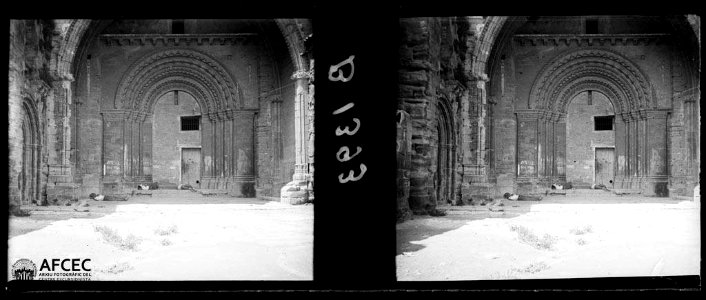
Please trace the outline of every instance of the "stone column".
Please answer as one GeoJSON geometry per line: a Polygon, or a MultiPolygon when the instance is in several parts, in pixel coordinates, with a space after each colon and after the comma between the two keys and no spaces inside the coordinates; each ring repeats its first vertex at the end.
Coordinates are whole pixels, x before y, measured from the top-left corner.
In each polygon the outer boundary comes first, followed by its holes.
{"type": "MultiPolygon", "coordinates": [[[[315,151],[314,147],[315,135],[314,117],[315,111],[315,87],[312,79],[308,85],[309,90],[307,98],[308,102],[305,106],[307,107],[306,111],[307,129],[307,153],[306,151],[308,166],[308,174],[309,182],[307,187],[309,194],[309,201],[314,201],[314,155],[315,151]]],[[[313,71],[314,60],[310,60],[310,66],[313,71]]],[[[314,78],[312,74],[311,78],[314,78]]]]}
{"type": "Polygon", "coordinates": [[[637,122],[636,122],[638,141],[637,154],[636,156],[638,164],[638,172],[637,176],[641,187],[646,182],[648,174],[647,165],[647,146],[648,142],[647,133],[647,125],[646,114],[645,110],[639,110],[637,113],[637,122]]]}
{"type": "Polygon", "coordinates": [[[486,74],[475,75],[473,80],[467,82],[468,90],[461,98],[461,114],[462,118],[461,135],[461,149],[463,172],[461,188],[461,200],[468,201],[473,195],[480,195],[487,196],[492,194],[493,185],[488,182],[487,172],[488,166],[486,159],[486,130],[485,125],[487,117],[487,106],[486,83],[488,79],[486,74]]]}
{"type": "Polygon", "coordinates": [[[211,189],[209,185],[214,177],[214,170],[213,166],[214,154],[214,132],[215,116],[211,113],[203,113],[201,120],[201,129],[202,159],[202,171],[200,184],[202,189],[211,189]]]}
{"type": "Polygon", "coordinates": [[[224,161],[223,165],[224,171],[224,176],[228,179],[227,181],[229,185],[232,184],[232,179],[235,174],[233,167],[235,163],[234,142],[233,138],[234,124],[234,115],[232,110],[227,110],[224,117],[223,136],[224,152],[223,156],[224,161]]]}
{"type": "Polygon", "coordinates": [[[295,119],[295,172],[293,176],[293,181],[306,181],[308,176],[307,171],[307,142],[308,137],[306,123],[306,114],[308,103],[307,97],[308,93],[308,83],[309,79],[307,74],[296,73],[292,76],[296,81],[295,112],[294,121],[295,119]]]}
{"type": "Polygon", "coordinates": [[[552,118],[553,124],[552,136],[554,137],[553,148],[553,154],[551,160],[553,176],[553,181],[563,184],[566,182],[566,172],[565,168],[566,164],[566,114],[562,113],[555,113],[552,118]]]}
{"type": "Polygon", "coordinates": [[[144,121],[141,122],[142,126],[142,146],[141,175],[145,176],[148,181],[152,182],[152,134],[152,114],[145,114],[144,121]]]}
{"type": "Polygon", "coordinates": [[[625,114],[617,113],[615,116],[615,152],[614,173],[615,177],[614,188],[622,188],[626,177],[628,168],[627,161],[628,154],[627,151],[627,126],[625,114]]]}
{"type": "Polygon", "coordinates": [[[280,195],[280,201],[284,203],[297,204],[307,203],[308,199],[308,191],[310,176],[308,173],[308,161],[307,148],[308,140],[307,119],[309,83],[312,78],[311,73],[304,71],[298,71],[291,76],[295,81],[295,100],[294,104],[295,110],[294,120],[295,126],[295,168],[293,177],[291,182],[287,183],[281,190],[280,195]]]}
{"type": "Polygon", "coordinates": [[[101,112],[103,124],[103,129],[102,166],[103,170],[101,180],[103,186],[99,192],[106,194],[118,193],[121,192],[121,184],[125,168],[125,160],[124,134],[124,129],[126,121],[126,116],[124,111],[120,110],[105,110],[101,112]]]}
{"type": "Polygon", "coordinates": [[[533,193],[538,180],[537,165],[538,155],[537,151],[538,139],[537,135],[539,119],[541,115],[541,111],[525,109],[527,110],[516,110],[518,122],[517,123],[517,150],[517,191],[520,193],[533,193]]]}
{"type": "Polygon", "coordinates": [[[72,87],[73,77],[68,74],[62,74],[56,76],[52,86],[52,92],[46,99],[46,108],[47,132],[46,136],[48,157],[48,173],[47,195],[50,200],[55,199],[77,199],[77,189],[78,185],[74,183],[72,168],[70,160],[71,144],[71,129],[70,124],[72,112],[72,87]]]}
{"type": "Polygon", "coordinates": [[[667,142],[667,120],[668,110],[651,110],[646,112],[646,130],[649,136],[646,147],[646,158],[648,162],[647,186],[644,192],[649,195],[654,195],[664,197],[668,196],[668,165],[667,142]]]}
{"type": "Polygon", "coordinates": [[[219,189],[222,187],[220,185],[224,176],[223,168],[224,146],[223,124],[224,118],[224,113],[220,111],[215,113],[214,112],[215,120],[213,130],[213,142],[214,147],[213,151],[214,171],[214,175],[217,179],[216,180],[216,184],[214,188],[219,189]]]}
{"type": "Polygon", "coordinates": [[[544,185],[549,182],[551,178],[551,168],[545,168],[548,160],[549,147],[548,138],[551,136],[547,129],[551,125],[551,121],[547,119],[552,116],[547,112],[543,112],[539,117],[538,122],[538,129],[537,134],[538,138],[537,151],[538,158],[537,159],[537,170],[538,176],[544,185]]]}
{"type": "Polygon", "coordinates": [[[282,146],[281,125],[281,112],[282,100],[279,95],[273,95],[270,99],[270,112],[271,120],[270,143],[272,146],[271,153],[272,151],[272,169],[271,171],[274,176],[274,180],[278,183],[282,180],[280,173],[280,154],[282,151],[281,144],[282,146]]]}
{"type": "Polygon", "coordinates": [[[255,111],[233,111],[233,121],[234,125],[233,136],[235,167],[234,184],[228,189],[231,196],[240,197],[255,197],[255,179],[254,169],[255,160],[254,151],[255,111]]]}
{"type": "Polygon", "coordinates": [[[638,115],[634,112],[629,112],[630,120],[628,124],[629,156],[629,173],[631,185],[635,185],[635,178],[639,173],[639,162],[637,156],[640,142],[639,137],[637,133],[638,125],[638,115]]]}

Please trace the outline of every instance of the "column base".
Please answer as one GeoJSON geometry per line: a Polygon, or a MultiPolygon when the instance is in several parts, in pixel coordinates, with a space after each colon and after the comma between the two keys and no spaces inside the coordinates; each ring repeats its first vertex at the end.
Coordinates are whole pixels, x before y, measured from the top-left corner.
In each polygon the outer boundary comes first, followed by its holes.
{"type": "Polygon", "coordinates": [[[666,176],[630,176],[628,177],[616,177],[614,187],[615,189],[640,191],[640,194],[646,196],[669,197],[670,193],[669,180],[666,176]]]}
{"type": "Polygon", "coordinates": [[[303,204],[310,202],[309,195],[308,182],[304,180],[295,180],[288,183],[280,189],[280,202],[294,205],[303,204]]]}
{"type": "MultiPolygon", "coordinates": [[[[65,176],[50,175],[48,179],[46,190],[47,201],[59,200],[57,201],[68,200],[77,200],[82,198],[81,191],[81,184],[74,182],[74,177],[69,175],[65,176]]],[[[84,198],[88,198],[88,195],[85,195],[84,198]]],[[[39,200],[44,200],[42,199],[36,199],[39,200]]]]}

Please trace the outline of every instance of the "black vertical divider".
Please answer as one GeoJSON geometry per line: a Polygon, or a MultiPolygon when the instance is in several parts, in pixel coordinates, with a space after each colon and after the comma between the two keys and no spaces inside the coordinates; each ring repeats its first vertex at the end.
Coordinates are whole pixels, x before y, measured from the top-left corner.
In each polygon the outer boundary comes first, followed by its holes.
{"type": "Polygon", "coordinates": [[[395,176],[396,172],[395,139],[396,134],[395,119],[397,96],[397,48],[399,24],[395,7],[380,6],[361,8],[351,4],[349,8],[318,7],[313,20],[315,68],[315,164],[314,279],[316,287],[327,289],[385,289],[393,287],[395,280],[395,176]],[[346,127],[355,134],[336,134],[337,129],[345,131],[346,127]],[[350,80],[330,80],[330,76],[334,78],[345,78],[350,80]],[[350,177],[359,179],[341,183],[350,177]],[[346,160],[346,153],[352,158],[346,160]],[[360,120],[358,126],[354,119],[360,120]]]}

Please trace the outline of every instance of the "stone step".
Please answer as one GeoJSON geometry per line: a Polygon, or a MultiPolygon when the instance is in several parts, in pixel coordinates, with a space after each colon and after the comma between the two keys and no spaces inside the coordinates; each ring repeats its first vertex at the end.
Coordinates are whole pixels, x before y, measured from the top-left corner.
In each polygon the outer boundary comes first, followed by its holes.
{"type": "Polygon", "coordinates": [[[578,189],[556,190],[550,190],[552,189],[548,190],[548,194],[553,195],[604,195],[611,192],[606,190],[598,189],[578,189]]]}
{"type": "Polygon", "coordinates": [[[171,190],[158,189],[154,190],[132,190],[131,195],[136,196],[155,196],[178,197],[183,196],[186,197],[192,197],[197,194],[189,190],[175,190],[177,189],[171,190]]]}
{"type": "Polygon", "coordinates": [[[616,189],[612,190],[612,192],[617,195],[634,194],[641,194],[642,191],[638,189],[616,189]]]}
{"type": "Polygon", "coordinates": [[[224,196],[228,195],[228,191],[227,190],[207,189],[197,189],[197,192],[202,195],[207,196],[216,196],[216,195],[220,196],[224,196]]]}

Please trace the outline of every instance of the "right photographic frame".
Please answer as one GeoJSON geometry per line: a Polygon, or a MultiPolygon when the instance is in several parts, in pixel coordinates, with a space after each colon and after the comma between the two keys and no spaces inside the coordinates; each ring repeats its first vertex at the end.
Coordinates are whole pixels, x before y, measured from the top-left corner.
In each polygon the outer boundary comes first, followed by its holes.
{"type": "Polygon", "coordinates": [[[700,274],[700,17],[695,15],[642,16],[635,15],[588,15],[580,16],[478,16],[401,18],[399,24],[399,92],[397,102],[397,174],[396,275],[398,281],[433,281],[676,276],[700,274]]]}

